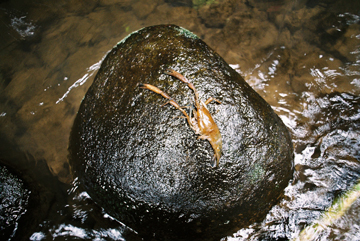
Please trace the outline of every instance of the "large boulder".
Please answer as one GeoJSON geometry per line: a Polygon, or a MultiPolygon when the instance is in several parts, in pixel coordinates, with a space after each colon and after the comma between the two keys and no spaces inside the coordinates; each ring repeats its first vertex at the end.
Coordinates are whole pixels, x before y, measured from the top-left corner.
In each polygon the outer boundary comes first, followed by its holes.
{"type": "Polygon", "coordinates": [[[291,140],[288,130],[271,108],[223,59],[196,36],[183,28],[172,25],[162,25],[144,28],[133,33],[119,43],[108,53],[93,83],[82,102],[72,130],[69,147],[71,163],[74,174],[93,199],[110,214],[134,229],[147,240],[153,237],[158,240],[215,240],[255,221],[260,221],[278,200],[292,175],[293,161],[293,152],[291,140]],[[176,118],[182,113],[170,105],[160,106],[167,101],[162,96],[138,87],[142,83],[147,83],[158,87],[167,93],[182,106],[193,106],[194,95],[187,85],[175,78],[163,73],[168,67],[181,73],[191,81],[199,92],[200,99],[204,101],[210,97],[218,99],[222,104],[210,103],[208,107],[220,130],[223,142],[223,151],[219,166],[213,169],[210,164],[214,153],[208,141],[198,139],[184,118],[176,118]]]}

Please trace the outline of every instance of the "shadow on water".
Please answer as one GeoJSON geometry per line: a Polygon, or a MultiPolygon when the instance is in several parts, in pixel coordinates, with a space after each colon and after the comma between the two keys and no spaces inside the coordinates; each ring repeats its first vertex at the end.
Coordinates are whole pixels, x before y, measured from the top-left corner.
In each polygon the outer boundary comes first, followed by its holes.
{"type": "MultiPolygon", "coordinates": [[[[5,203],[8,209],[1,208],[1,220],[5,220],[11,211],[15,218],[1,225],[8,228],[4,235],[15,240],[39,240],[75,238],[84,239],[138,240],[137,233],[105,213],[73,180],[67,160],[67,149],[70,130],[81,101],[91,83],[103,57],[119,41],[130,33],[145,26],[168,23],[179,25],[195,33],[223,57],[273,108],[290,130],[295,148],[295,176],[286,189],[284,197],[278,205],[274,206],[262,223],[255,223],[222,240],[286,240],[295,238],[304,227],[314,221],[331,205],[332,201],[356,183],[360,176],[360,129],[360,3],[356,1],[337,2],[330,0],[309,1],[263,0],[234,1],[230,0],[206,1],[184,0],[139,0],[41,1],[34,2],[24,1],[0,1],[0,159],[3,167],[1,183],[2,193],[14,193],[13,204],[5,203]]],[[[359,240],[359,199],[351,209],[322,235],[321,239],[338,239],[359,240]]]]}

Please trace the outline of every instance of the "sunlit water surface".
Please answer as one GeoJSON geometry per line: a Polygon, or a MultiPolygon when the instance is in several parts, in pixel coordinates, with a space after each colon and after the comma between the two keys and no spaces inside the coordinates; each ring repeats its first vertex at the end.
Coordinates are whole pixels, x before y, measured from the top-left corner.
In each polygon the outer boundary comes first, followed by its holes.
{"type": "MultiPolygon", "coordinates": [[[[296,238],[304,227],[317,219],[332,204],[333,200],[354,185],[360,176],[360,4],[356,1],[344,1],[340,4],[333,1],[260,1],[216,1],[217,7],[209,5],[198,5],[199,1],[142,1],[119,0],[64,1],[39,1],[32,3],[17,1],[1,1],[0,6],[0,55],[0,134],[1,148],[0,159],[2,163],[18,171],[30,184],[39,188],[42,202],[30,205],[28,211],[37,206],[36,221],[29,229],[31,240],[43,240],[69,238],[100,240],[139,240],[137,233],[104,212],[72,178],[67,159],[67,146],[71,127],[81,101],[108,51],[119,41],[130,33],[145,26],[170,23],[179,25],[195,33],[216,51],[269,103],[291,132],[295,149],[294,176],[285,191],[284,198],[271,210],[263,221],[242,229],[223,240],[284,240],[296,238]]],[[[358,199],[344,216],[325,229],[318,240],[360,240],[360,204],[358,199]]],[[[18,228],[17,233],[22,233],[21,224],[18,228]]],[[[25,214],[23,219],[30,220],[25,214]]]]}

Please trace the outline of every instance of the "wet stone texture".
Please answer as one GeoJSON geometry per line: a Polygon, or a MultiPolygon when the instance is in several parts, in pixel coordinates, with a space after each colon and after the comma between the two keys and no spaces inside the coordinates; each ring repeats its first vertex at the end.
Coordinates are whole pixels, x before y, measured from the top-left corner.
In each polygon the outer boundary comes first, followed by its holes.
{"type": "Polygon", "coordinates": [[[18,177],[10,172],[6,167],[1,165],[0,168],[0,236],[1,240],[7,240],[14,236],[16,230],[18,226],[18,222],[20,218],[26,211],[30,194],[30,191],[25,188],[22,180],[18,177]]]}
{"type": "Polygon", "coordinates": [[[144,239],[183,240],[217,240],[255,221],[261,221],[269,210],[278,200],[292,175],[293,167],[293,151],[290,136],[285,126],[267,103],[216,53],[189,31],[173,25],[161,25],[142,29],[130,35],[111,50],[105,59],[92,85],[83,100],[74,124],[70,139],[70,158],[74,174],[93,199],[110,214],[137,231],[144,239]],[[220,100],[222,104],[210,103],[208,107],[220,130],[223,140],[223,152],[218,169],[210,166],[213,150],[208,141],[198,140],[184,118],[177,118],[182,114],[171,105],[161,106],[167,100],[151,91],[139,88],[140,83],[152,84],[165,91],[182,106],[193,106],[194,94],[185,83],[162,73],[167,68],[172,68],[187,77],[196,87],[203,102],[210,97],[220,100]]]}

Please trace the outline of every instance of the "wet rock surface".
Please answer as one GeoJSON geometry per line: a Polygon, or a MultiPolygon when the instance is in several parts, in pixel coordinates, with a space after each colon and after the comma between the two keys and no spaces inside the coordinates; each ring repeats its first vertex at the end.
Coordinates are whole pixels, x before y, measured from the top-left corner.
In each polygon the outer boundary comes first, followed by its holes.
{"type": "Polygon", "coordinates": [[[121,42],[107,55],[92,85],[84,98],[74,123],[70,141],[71,164],[74,172],[94,200],[104,207],[107,212],[123,221],[144,237],[178,237],[219,238],[239,227],[263,218],[271,207],[278,199],[292,175],[292,143],[287,129],[268,104],[217,54],[193,34],[182,28],[172,25],[161,25],[145,28],[132,34],[121,42]],[[164,68],[172,68],[181,73],[195,85],[202,100],[212,97],[217,98],[222,104],[208,104],[223,137],[223,152],[219,167],[214,169],[210,165],[213,151],[208,141],[198,140],[184,118],[174,118],[181,114],[171,106],[160,107],[165,101],[162,97],[150,91],[139,88],[139,83],[147,83],[157,86],[165,91],[181,105],[193,105],[193,94],[189,88],[178,80],[163,74],[164,68]]]}
{"type": "Polygon", "coordinates": [[[67,186],[57,180],[57,178],[52,176],[47,166],[45,161],[38,161],[34,168],[31,157],[25,155],[13,146],[9,145],[3,145],[0,149],[0,153],[4,153],[5,149],[18,153],[15,158],[4,155],[4,159],[0,157],[0,234],[1,240],[39,240],[32,237],[33,233],[39,230],[44,219],[50,214],[58,211],[57,207],[63,202],[67,186]],[[16,169],[12,166],[22,166],[23,169],[16,169]],[[25,174],[24,169],[32,170],[25,174]]]}
{"type": "Polygon", "coordinates": [[[0,168],[0,236],[3,240],[7,240],[13,236],[17,228],[19,219],[26,211],[30,194],[30,192],[24,185],[23,181],[18,177],[9,171],[7,167],[1,165],[0,168]]]}

